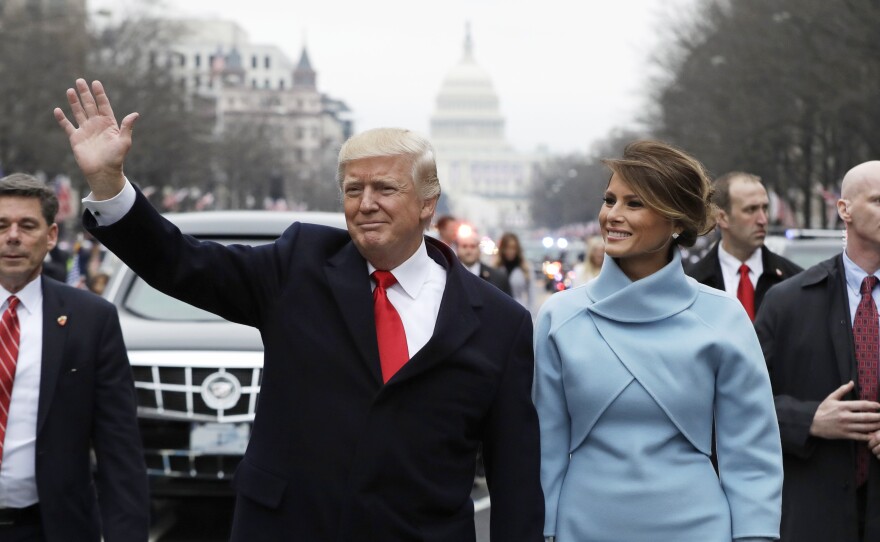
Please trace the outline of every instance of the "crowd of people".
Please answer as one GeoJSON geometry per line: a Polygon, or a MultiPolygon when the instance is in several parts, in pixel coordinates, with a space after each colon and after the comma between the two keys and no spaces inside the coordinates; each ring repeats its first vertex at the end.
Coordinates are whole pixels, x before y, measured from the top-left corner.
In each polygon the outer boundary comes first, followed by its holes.
{"type": "MultiPolygon", "coordinates": [[[[579,286],[557,293],[537,308],[528,263],[515,233],[501,235],[493,261],[481,252],[479,234],[461,231],[449,215],[434,222],[439,240],[428,234],[441,190],[430,142],[410,130],[383,127],[352,136],[339,151],[338,179],[348,231],[295,222],[276,242],[258,246],[224,245],[189,238],[161,216],[123,171],[138,114],[117,120],[102,84],[79,79],[67,93],[69,112],[54,111],[90,188],[83,220],[86,230],[155,288],[205,310],[260,330],[266,350],[260,403],[245,456],[235,474],[236,501],[231,541],[475,541],[471,493],[479,450],[492,500],[491,539],[498,542],[671,541],[880,541],[880,375],[880,293],[880,160],[855,165],[843,178],[838,209],[848,239],[844,252],[805,271],[765,247],[769,201],[760,177],[736,171],[713,180],[695,157],[662,141],[632,141],[618,158],[605,160],[610,175],[604,194],[583,204],[596,209],[602,238],[588,240],[579,286]],[[701,261],[685,266],[678,251],[717,227],[721,239],[701,261]]],[[[18,541],[147,541],[149,500],[131,376],[115,310],[99,297],[40,276],[44,260],[58,242],[53,193],[30,175],[13,174],[0,180],[0,539],[18,541]]]]}

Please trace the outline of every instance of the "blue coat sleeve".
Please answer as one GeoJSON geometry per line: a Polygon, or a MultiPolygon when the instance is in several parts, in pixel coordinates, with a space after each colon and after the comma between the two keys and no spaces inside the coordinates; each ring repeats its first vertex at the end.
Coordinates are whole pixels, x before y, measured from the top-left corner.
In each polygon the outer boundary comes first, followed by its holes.
{"type": "Polygon", "coordinates": [[[716,403],[715,407],[716,441],[720,480],[730,505],[733,538],[778,538],[781,518],[782,468],[782,455],[780,438],[770,383],[760,346],[753,328],[743,311],[734,313],[724,332],[729,339],[721,357],[716,378],[716,403]]]}
{"type": "Polygon", "coordinates": [[[570,428],[571,422],[567,408],[563,380],[562,360],[554,344],[551,328],[553,316],[552,310],[542,310],[537,321],[535,335],[535,360],[536,372],[533,388],[533,395],[539,419],[541,450],[541,480],[545,501],[545,522],[544,533],[545,537],[555,536],[559,498],[563,481],[568,468],[570,456],[570,428]]]}

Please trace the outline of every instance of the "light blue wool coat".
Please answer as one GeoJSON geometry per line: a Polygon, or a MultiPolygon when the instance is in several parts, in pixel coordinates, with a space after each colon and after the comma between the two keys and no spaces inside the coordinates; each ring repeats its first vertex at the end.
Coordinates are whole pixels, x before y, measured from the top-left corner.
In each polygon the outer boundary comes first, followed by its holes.
{"type": "Polygon", "coordinates": [[[533,392],[540,423],[542,460],[541,479],[546,501],[544,536],[556,536],[556,542],[613,541],[727,542],[737,538],[778,538],[781,512],[782,462],[780,438],[770,384],[762,353],[751,322],[738,301],[722,292],[699,284],[684,274],[677,250],[671,262],[655,274],[633,283],[607,255],[600,276],[582,287],[553,295],[540,310],[535,331],[536,373],[533,392]],[[720,480],[711,466],[713,415],[718,427],[716,441],[720,480]]]}

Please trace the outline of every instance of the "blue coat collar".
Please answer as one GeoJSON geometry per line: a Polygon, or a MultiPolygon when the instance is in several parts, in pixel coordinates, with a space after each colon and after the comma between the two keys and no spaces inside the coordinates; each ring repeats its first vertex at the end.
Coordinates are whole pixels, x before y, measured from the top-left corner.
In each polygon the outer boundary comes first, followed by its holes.
{"type": "Polygon", "coordinates": [[[621,322],[649,322],[665,319],[690,307],[696,300],[699,290],[698,283],[684,274],[678,250],[673,250],[672,260],[656,273],[637,281],[630,280],[621,270],[615,260],[606,254],[601,271],[597,278],[586,286],[587,294],[593,302],[588,308],[589,311],[608,319],[621,322]]]}

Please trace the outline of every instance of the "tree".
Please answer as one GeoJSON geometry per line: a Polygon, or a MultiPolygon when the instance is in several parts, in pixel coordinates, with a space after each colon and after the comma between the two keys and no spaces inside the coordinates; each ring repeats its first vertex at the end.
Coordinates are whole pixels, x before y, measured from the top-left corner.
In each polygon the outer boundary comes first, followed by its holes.
{"type": "Polygon", "coordinates": [[[631,130],[614,130],[604,139],[596,143],[590,153],[585,155],[571,155],[552,158],[537,166],[530,196],[533,222],[537,227],[558,228],[567,224],[584,223],[596,220],[604,192],[610,176],[610,170],[602,163],[602,159],[620,156],[627,143],[646,136],[631,130]]]}
{"type": "Polygon", "coordinates": [[[880,138],[874,128],[880,119],[877,96],[880,89],[880,46],[875,37],[880,18],[880,5],[870,0],[709,0],[688,24],[675,25],[682,30],[673,35],[657,62],[666,75],[656,80],[653,94],[656,110],[648,122],[656,135],[680,145],[700,158],[714,174],[743,169],[760,175],[769,186],[783,195],[802,216],[804,224],[824,223],[825,212],[814,219],[813,211],[819,192],[833,192],[846,170],[880,152],[880,138]]]}
{"type": "Polygon", "coordinates": [[[106,29],[95,37],[96,44],[89,58],[90,74],[103,82],[119,120],[127,113],[137,111],[140,115],[135,127],[135,144],[126,161],[126,175],[143,186],[196,187],[207,190],[212,185],[211,162],[212,150],[215,144],[213,134],[214,119],[212,109],[201,107],[199,100],[188,93],[183,82],[174,76],[173,67],[178,58],[170,52],[169,39],[183,31],[171,22],[136,15],[106,29]]]}
{"type": "Polygon", "coordinates": [[[70,153],[68,144],[54,119],[52,111],[55,106],[64,105],[64,90],[76,77],[84,72],[89,41],[85,11],[46,2],[11,2],[4,4],[0,3],[0,93],[4,98],[0,103],[0,165],[5,173],[42,171],[51,175],[64,170],[70,153]]]}

